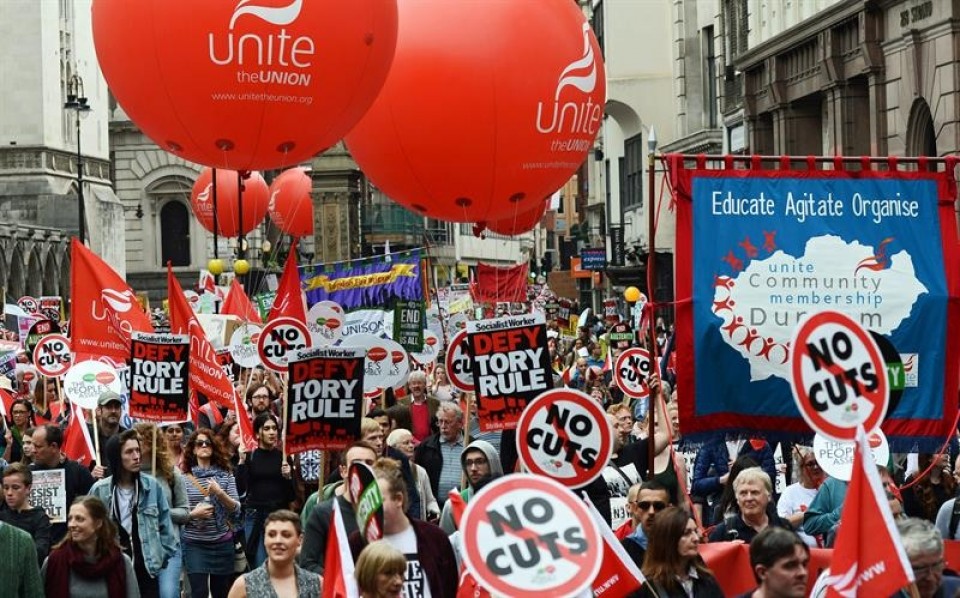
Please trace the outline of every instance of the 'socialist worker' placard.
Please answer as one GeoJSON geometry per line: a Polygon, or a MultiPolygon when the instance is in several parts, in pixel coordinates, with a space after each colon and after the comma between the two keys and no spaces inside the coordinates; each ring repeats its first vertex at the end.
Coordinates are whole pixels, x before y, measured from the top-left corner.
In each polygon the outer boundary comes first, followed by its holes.
{"type": "Polygon", "coordinates": [[[542,392],[553,388],[553,379],[547,347],[545,319],[543,313],[494,319],[468,322],[467,327],[469,347],[473,358],[473,375],[478,405],[478,419],[481,431],[514,429],[525,406],[542,392]]]}
{"type": "Polygon", "coordinates": [[[286,415],[287,421],[287,449],[291,454],[310,450],[342,450],[359,438],[363,395],[365,350],[361,348],[334,348],[329,347],[301,350],[294,354],[288,365],[289,376],[286,415]]]}
{"type": "Polygon", "coordinates": [[[35,507],[40,507],[44,509],[52,524],[65,523],[67,519],[67,513],[65,475],[65,470],[61,469],[43,470],[34,471],[30,495],[30,504],[35,507]]]}
{"type": "Polygon", "coordinates": [[[189,336],[181,335],[142,333],[134,332],[131,341],[130,383],[129,413],[132,418],[160,423],[181,422],[188,420],[188,380],[189,336]]]}

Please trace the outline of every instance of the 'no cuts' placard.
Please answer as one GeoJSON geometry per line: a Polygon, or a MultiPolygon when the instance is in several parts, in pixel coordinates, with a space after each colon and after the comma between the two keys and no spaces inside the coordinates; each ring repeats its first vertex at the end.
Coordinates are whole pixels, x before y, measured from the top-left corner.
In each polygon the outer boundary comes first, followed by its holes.
{"type": "Polygon", "coordinates": [[[534,314],[469,322],[467,327],[469,347],[473,360],[472,367],[478,406],[477,414],[481,431],[514,429],[525,406],[542,392],[553,388],[553,374],[548,353],[545,320],[543,314],[534,314]]]}
{"type": "Polygon", "coordinates": [[[559,483],[542,476],[515,474],[500,478],[487,486],[468,502],[461,523],[464,563],[481,585],[497,595],[510,596],[528,596],[536,594],[554,597],[575,597],[591,586],[601,566],[602,542],[596,523],[584,503],[559,483]]]}
{"type": "Polygon", "coordinates": [[[470,355],[467,333],[465,329],[457,332],[451,339],[445,355],[445,362],[448,378],[453,385],[463,392],[474,392],[473,367],[470,355]]]}
{"type": "Polygon", "coordinates": [[[72,356],[70,342],[66,336],[58,334],[52,334],[44,337],[39,341],[33,353],[34,364],[37,370],[44,376],[52,378],[64,375],[72,364],[72,356]]]}
{"type": "Polygon", "coordinates": [[[344,348],[322,347],[297,352],[288,364],[288,383],[286,412],[287,424],[287,452],[298,453],[309,450],[343,450],[360,437],[361,410],[362,406],[365,351],[359,348],[344,348]]]}
{"type": "Polygon", "coordinates": [[[294,352],[311,347],[312,339],[307,326],[302,322],[293,318],[283,317],[271,321],[266,325],[258,338],[258,350],[262,363],[267,367],[278,372],[286,371],[289,358],[294,352]]]}
{"type": "Polygon", "coordinates": [[[616,359],[613,372],[614,380],[617,385],[626,396],[635,399],[642,399],[648,397],[650,393],[647,381],[651,371],[650,355],[645,349],[637,348],[630,348],[623,351],[616,359]]]}
{"type": "Polygon", "coordinates": [[[876,429],[884,419],[889,404],[889,386],[884,359],[880,350],[868,331],[847,315],[839,312],[823,311],[804,318],[795,330],[791,344],[791,368],[793,396],[802,416],[815,431],[835,440],[853,440],[860,424],[869,433],[876,429]]]}
{"type": "Polygon", "coordinates": [[[549,476],[569,487],[585,486],[600,476],[612,453],[613,445],[613,431],[605,412],[597,401],[582,392],[568,389],[554,389],[543,393],[526,407],[519,421],[516,435],[518,454],[521,462],[528,472],[549,476]]]}
{"type": "Polygon", "coordinates": [[[184,422],[188,420],[188,368],[190,339],[188,335],[157,334],[134,332],[131,337],[130,390],[129,414],[131,418],[160,423],[184,422]]]}

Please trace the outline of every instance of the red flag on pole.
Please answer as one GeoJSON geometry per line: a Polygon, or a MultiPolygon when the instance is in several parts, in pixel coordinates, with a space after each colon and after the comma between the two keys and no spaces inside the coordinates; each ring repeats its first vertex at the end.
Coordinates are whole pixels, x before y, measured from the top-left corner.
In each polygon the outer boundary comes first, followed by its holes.
{"type": "Polygon", "coordinates": [[[306,310],[305,299],[301,284],[296,261],[296,242],[295,240],[290,249],[284,270],[279,283],[276,297],[268,319],[272,320],[282,317],[290,317],[306,324],[306,310]]]}
{"type": "Polygon", "coordinates": [[[220,314],[238,316],[242,321],[263,324],[259,313],[246,294],[241,283],[235,277],[232,282],[228,293],[220,310],[220,314]]]}
{"type": "Polygon", "coordinates": [[[133,291],[121,277],[98,256],[73,238],[71,248],[71,316],[70,327],[73,351],[78,355],[78,361],[106,356],[123,363],[130,357],[130,338],[133,331],[154,332],[149,316],[142,309],[133,291]]]}
{"type": "Polygon", "coordinates": [[[190,334],[189,388],[193,393],[200,393],[225,409],[234,409],[235,392],[232,384],[217,361],[215,351],[185,297],[180,284],[174,275],[171,267],[168,262],[168,294],[171,334],[190,334]]]}
{"type": "Polygon", "coordinates": [[[828,598],[852,598],[858,596],[888,596],[914,581],[913,571],[900,539],[878,471],[863,427],[858,427],[852,476],[846,495],[830,568],[831,574],[826,580],[828,598]]]}
{"type": "Polygon", "coordinates": [[[89,466],[92,462],[97,461],[94,446],[88,430],[82,408],[74,404],[67,427],[64,432],[62,450],[68,459],[76,461],[85,467],[89,466]]]}
{"type": "Polygon", "coordinates": [[[512,267],[502,268],[480,263],[477,267],[477,282],[475,286],[474,299],[478,302],[494,304],[500,302],[525,303],[527,299],[528,264],[524,263],[512,267]]]}
{"type": "Polygon", "coordinates": [[[350,548],[339,505],[339,501],[335,498],[333,502],[334,509],[332,515],[331,528],[333,532],[329,536],[325,557],[324,578],[322,598],[358,598],[359,592],[354,575],[354,563],[350,548]]]}

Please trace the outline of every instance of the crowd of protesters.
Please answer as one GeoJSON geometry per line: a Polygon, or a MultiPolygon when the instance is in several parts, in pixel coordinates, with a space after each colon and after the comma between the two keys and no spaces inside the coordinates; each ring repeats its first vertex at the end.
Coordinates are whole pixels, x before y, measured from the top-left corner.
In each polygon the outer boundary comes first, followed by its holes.
{"type": "MultiPolygon", "coordinates": [[[[57,385],[41,378],[23,388],[8,410],[2,449],[4,503],[0,509],[0,576],[15,563],[15,573],[0,579],[2,596],[143,597],[321,596],[334,513],[339,513],[349,538],[360,596],[457,596],[462,543],[449,496],[453,493],[467,503],[493,479],[518,470],[514,431],[480,431],[473,396],[454,387],[441,365],[411,372],[403,389],[371,403],[361,424],[361,437],[346,450],[325,455],[315,451],[289,456],[282,450],[282,385],[276,375],[263,370],[246,371],[236,379],[249,414],[236,414],[206,403],[192,421],[161,426],[139,423],[129,429],[123,424],[121,396],[106,391],[93,413],[101,460],[81,465],[63,454],[66,404],[59,403],[57,385]],[[369,544],[360,532],[344,480],[354,462],[371,467],[383,498],[383,540],[369,544]],[[64,521],[53,521],[29,499],[34,473],[63,468],[67,509],[64,521]],[[242,417],[249,416],[254,445],[241,442],[242,417]]],[[[761,438],[725,434],[698,446],[689,465],[681,453],[678,401],[683,394],[668,374],[650,378],[650,398],[630,401],[616,386],[609,365],[620,349],[606,339],[601,327],[582,327],[575,338],[566,338],[551,324],[547,343],[557,384],[581,390],[602,404],[614,431],[614,450],[599,479],[578,491],[585,492],[648,582],[637,595],[692,597],[723,596],[718,582],[699,554],[701,542],[747,541],[757,585],[746,597],[799,597],[807,595],[809,549],[833,545],[848,484],[824,474],[810,446],[780,444],[785,463],[775,462],[775,446],[761,438]],[[653,439],[647,417],[654,412],[653,439]]],[[[952,596],[959,585],[945,568],[942,539],[960,539],[956,470],[949,455],[924,454],[894,458],[882,467],[892,511],[898,517],[920,597],[952,596]]],[[[671,329],[661,325],[656,341],[664,351],[671,329]]]]}

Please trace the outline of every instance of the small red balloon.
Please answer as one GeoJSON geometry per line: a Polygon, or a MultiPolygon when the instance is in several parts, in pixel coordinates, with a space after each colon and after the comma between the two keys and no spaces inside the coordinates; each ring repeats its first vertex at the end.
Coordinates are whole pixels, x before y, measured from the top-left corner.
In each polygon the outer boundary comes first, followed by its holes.
{"type": "Polygon", "coordinates": [[[397,50],[391,70],[375,103],[345,138],[353,157],[378,188],[392,199],[421,214],[449,221],[487,222],[518,209],[525,212],[535,208],[547,194],[561,187],[574,173],[590,151],[602,121],[606,93],[605,72],[600,48],[577,3],[564,0],[521,0],[492,2],[433,0],[400,2],[397,50]]]}
{"type": "Polygon", "coordinates": [[[272,221],[281,231],[296,237],[301,237],[312,235],[314,228],[314,214],[311,194],[312,180],[303,168],[292,168],[283,172],[275,178],[270,187],[269,213],[272,221]]]}
{"type": "Polygon", "coordinates": [[[98,62],[112,94],[133,122],[160,147],[180,157],[203,165],[236,170],[268,170],[302,163],[339,141],[367,110],[381,88],[395,51],[397,28],[397,0],[351,0],[347,2],[325,2],[309,0],[93,0],[92,27],[98,62]]]}
{"type": "Polygon", "coordinates": [[[550,199],[542,201],[542,202],[532,210],[524,212],[519,212],[514,215],[500,220],[487,223],[487,228],[493,232],[505,235],[520,235],[533,229],[540,221],[546,211],[550,199]]]}
{"type": "MultiPolygon", "coordinates": [[[[262,222],[267,212],[269,201],[269,190],[262,176],[256,172],[250,173],[249,177],[243,180],[243,192],[241,198],[238,192],[238,172],[229,170],[216,169],[216,205],[218,234],[228,237],[232,237],[247,234],[262,222]],[[242,206],[242,225],[238,222],[242,206]]],[[[212,169],[204,168],[193,186],[191,197],[191,205],[198,220],[207,231],[214,232],[214,195],[212,169]]]]}

